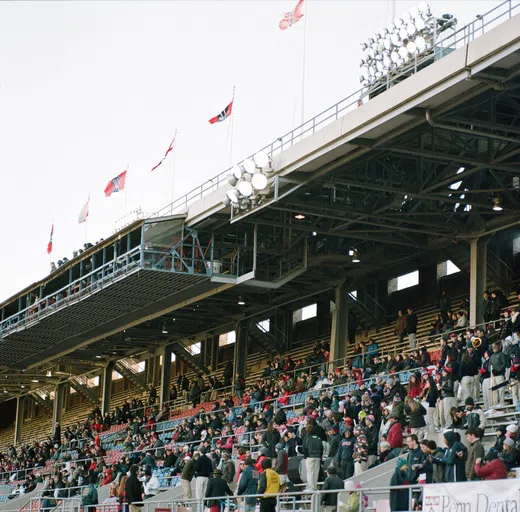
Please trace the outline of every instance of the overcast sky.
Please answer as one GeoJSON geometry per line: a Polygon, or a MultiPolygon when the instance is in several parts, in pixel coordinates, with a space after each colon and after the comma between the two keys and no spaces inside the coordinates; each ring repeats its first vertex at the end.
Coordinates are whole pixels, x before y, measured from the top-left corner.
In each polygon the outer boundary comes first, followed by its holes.
{"type": "MultiPolygon", "coordinates": [[[[277,26],[284,12],[293,9],[297,0],[166,1],[0,2],[0,209],[3,231],[0,258],[0,301],[48,274],[50,259],[45,252],[53,219],[55,224],[53,261],[69,256],[87,240],[93,242],[114,232],[116,219],[137,206],[152,213],[172,201],[172,159],[151,174],[151,170],[169,145],[175,129],[178,133],[175,160],[174,197],[180,196],[228,167],[230,156],[230,121],[210,126],[208,119],[218,114],[229,102],[236,85],[233,142],[233,162],[238,161],[300,124],[301,110],[303,35],[307,20],[305,118],[310,117],[359,89],[360,42],[392,21],[392,0],[305,0],[304,19],[283,33],[277,26]],[[103,192],[107,182],[128,166],[127,191],[105,199],[103,192]],[[91,193],[89,225],[78,225],[78,214],[91,193]]],[[[429,2],[435,14],[453,13],[461,26],[499,3],[488,1],[429,2]]],[[[419,2],[395,1],[397,16],[419,2]]]]}

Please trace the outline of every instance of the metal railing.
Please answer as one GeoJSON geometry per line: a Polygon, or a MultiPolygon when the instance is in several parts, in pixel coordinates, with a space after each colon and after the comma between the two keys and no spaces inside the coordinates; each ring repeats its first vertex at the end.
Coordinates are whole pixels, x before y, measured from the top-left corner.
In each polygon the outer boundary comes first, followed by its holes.
{"type": "Polygon", "coordinates": [[[514,271],[494,252],[488,248],[487,253],[487,267],[494,273],[496,277],[499,282],[497,283],[503,290],[507,295],[511,290],[511,288],[514,275],[514,271]]]}
{"type": "Polygon", "coordinates": [[[0,322],[0,332],[3,336],[19,328],[27,326],[55,312],[64,308],[73,301],[78,300],[94,292],[128,272],[139,266],[140,247],[136,247],[130,251],[117,257],[110,261],[43,298],[39,299],[33,304],[19,311],[0,322]]]}
{"type": "MultiPolygon", "coordinates": [[[[383,83],[371,88],[362,88],[353,93],[261,149],[259,151],[268,153],[271,157],[296,143],[313,134],[327,124],[336,120],[346,112],[358,108],[359,102],[389,88],[414,72],[419,70],[431,61],[440,59],[448,54],[447,49],[457,49],[472,41],[520,11],[520,2],[515,3],[511,0],[506,0],[483,15],[478,15],[475,20],[450,34],[446,31],[438,35],[434,41],[434,53],[421,57],[416,56],[411,65],[388,75],[383,83]]],[[[231,171],[231,167],[218,174],[154,213],[151,217],[156,217],[171,214],[182,209],[186,210],[190,205],[227,183],[227,174],[231,171]]]]}

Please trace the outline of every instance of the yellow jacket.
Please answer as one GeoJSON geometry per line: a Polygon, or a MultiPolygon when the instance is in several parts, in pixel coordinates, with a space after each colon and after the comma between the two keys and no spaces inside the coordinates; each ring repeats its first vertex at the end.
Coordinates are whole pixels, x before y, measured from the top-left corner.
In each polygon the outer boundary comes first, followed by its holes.
{"type": "Polygon", "coordinates": [[[267,468],[260,476],[258,489],[258,493],[264,495],[264,498],[273,497],[278,496],[280,489],[280,482],[279,475],[272,468],[267,468]]]}

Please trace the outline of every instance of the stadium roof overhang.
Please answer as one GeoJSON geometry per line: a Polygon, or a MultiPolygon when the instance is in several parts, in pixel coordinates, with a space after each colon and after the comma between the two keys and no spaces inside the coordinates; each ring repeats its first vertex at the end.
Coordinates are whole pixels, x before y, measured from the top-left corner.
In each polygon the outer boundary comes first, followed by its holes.
{"type": "MultiPolygon", "coordinates": [[[[436,260],[445,248],[519,225],[520,123],[520,16],[503,23],[499,39],[493,31],[472,42],[471,51],[459,50],[411,77],[286,150],[275,158],[278,174],[277,193],[266,205],[230,219],[230,212],[221,203],[225,187],[187,211],[187,223],[198,230],[215,233],[220,246],[237,246],[240,233],[248,234],[254,226],[257,231],[260,263],[285,255],[290,246],[305,237],[308,248],[305,270],[279,286],[263,287],[250,282],[217,286],[206,281],[196,285],[213,288],[174,308],[155,309],[128,322],[125,329],[85,335],[85,329],[59,350],[49,346],[38,360],[29,350],[23,358],[33,366],[32,375],[47,375],[48,368],[62,370],[62,376],[94,370],[114,359],[150,350],[160,345],[207,332],[218,333],[233,329],[239,319],[268,314],[287,304],[303,304],[311,297],[329,297],[333,287],[347,280],[357,284],[413,261],[436,260]],[[362,256],[361,264],[353,264],[348,252],[355,247],[362,256]],[[498,196],[503,210],[492,210],[498,196]],[[240,293],[247,305],[236,304],[240,293]]],[[[19,371],[6,370],[4,377],[15,388],[23,381],[33,387],[39,386],[19,371]]],[[[98,305],[99,314],[117,315],[112,308],[115,297],[98,305]]],[[[73,321],[70,315],[60,325],[48,327],[58,333],[73,321]]],[[[137,290],[127,300],[136,300],[141,294],[137,290]]],[[[149,290],[162,286],[154,281],[149,290]]]]}

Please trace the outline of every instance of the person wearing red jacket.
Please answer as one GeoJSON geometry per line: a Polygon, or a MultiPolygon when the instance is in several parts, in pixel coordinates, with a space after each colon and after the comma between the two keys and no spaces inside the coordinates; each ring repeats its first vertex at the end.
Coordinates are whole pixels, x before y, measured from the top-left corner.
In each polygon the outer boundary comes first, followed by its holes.
{"type": "Polygon", "coordinates": [[[391,450],[403,447],[403,436],[402,427],[398,418],[394,415],[390,414],[388,418],[390,425],[386,433],[386,440],[390,445],[391,450]]]}
{"type": "Polygon", "coordinates": [[[498,453],[494,451],[490,451],[487,455],[485,459],[488,463],[482,466],[482,459],[480,458],[476,459],[475,467],[475,471],[478,477],[483,478],[487,480],[507,479],[507,469],[503,461],[498,458],[498,453]]]}

